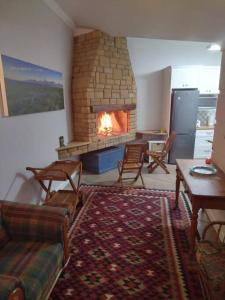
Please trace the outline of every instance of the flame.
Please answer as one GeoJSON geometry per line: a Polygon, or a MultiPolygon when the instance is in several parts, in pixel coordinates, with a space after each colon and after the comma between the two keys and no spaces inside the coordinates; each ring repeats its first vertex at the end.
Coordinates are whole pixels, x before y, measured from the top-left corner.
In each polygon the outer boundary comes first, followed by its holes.
{"type": "Polygon", "coordinates": [[[112,129],[113,127],[111,118],[110,114],[109,114],[105,112],[101,117],[100,120],[100,125],[98,129],[98,133],[100,134],[107,135],[111,135],[112,129]]]}

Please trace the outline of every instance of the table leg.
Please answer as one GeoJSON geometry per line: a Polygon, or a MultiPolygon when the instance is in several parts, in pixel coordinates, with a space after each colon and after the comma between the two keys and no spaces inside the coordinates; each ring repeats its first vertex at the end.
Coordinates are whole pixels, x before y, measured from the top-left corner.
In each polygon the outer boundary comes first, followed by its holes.
{"type": "Polygon", "coordinates": [[[51,186],[52,182],[52,180],[49,180],[49,182],[46,194],[45,201],[47,201],[50,195],[51,186]]]}
{"type": "Polygon", "coordinates": [[[177,167],[176,172],[176,191],[175,206],[175,210],[178,206],[178,202],[180,190],[180,180],[179,171],[177,167]]]}
{"type": "Polygon", "coordinates": [[[197,231],[198,217],[198,213],[200,208],[193,205],[193,201],[192,203],[192,216],[190,232],[190,254],[192,255],[194,254],[195,246],[195,240],[197,231]]]}
{"type": "Polygon", "coordinates": [[[73,190],[75,193],[76,195],[77,193],[77,189],[74,183],[73,182],[73,181],[69,175],[68,177],[68,181],[69,179],[70,185],[71,185],[73,190]]]}
{"type": "MultiPolygon", "coordinates": [[[[41,171],[45,169],[41,168],[34,168],[28,167],[25,169],[31,171],[34,175],[34,176],[38,175],[39,172],[37,171],[41,171]]],[[[39,182],[41,186],[47,194],[48,190],[48,189],[42,180],[38,180],[38,182],[39,182]]]]}
{"type": "Polygon", "coordinates": [[[78,177],[77,188],[70,176],[67,174],[67,177],[70,183],[75,194],[79,196],[80,181],[82,170],[82,164],[80,164],[78,171],[78,177]]]}
{"type": "Polygon", "coordinates": [[[48,190],[48,189],[42,180],[38,180],[38,181],[43,189],[47,194],[48,190]]]}

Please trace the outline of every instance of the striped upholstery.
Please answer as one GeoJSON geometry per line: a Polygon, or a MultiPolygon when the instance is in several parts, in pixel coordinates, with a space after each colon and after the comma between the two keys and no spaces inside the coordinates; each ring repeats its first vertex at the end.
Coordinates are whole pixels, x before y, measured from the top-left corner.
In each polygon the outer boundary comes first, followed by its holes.
{"type": "Polygon", "coordinates": [[[46,205],[45,207],[33,205],[27,205],[14,202],[2,201],[2,219],[6,230],[9,235],[12,239],[27,240],[46,241],[59,242],[63,242],[63,221],[67,213],[67,210],[63,208],[47,207],[46,205]]]}
{"type": "Polygon", "coordinates": [[[43,292],[48,284],[50,278],[55,274],[57,270],[62,268],[63,255],[63,251],[62,244],[57,243],[53,244],[52,243],[34,242],[24,242],[10,241],[7,245],[0,250],[0,273],[5,275],[12,276],[15,278],[18,278],[21,283],[25,293],[26,300],[32,300],[41,299],[43,292]]]}
{"type": "Polygon", "coordinates": [[[77,195],[72,191],[59,191],[55,193],[54,194],[54,195],[46,200],[44,203],[44,205],[54,207],[62,207],[66,209],[67,209],[69,219],[70,223],[71,224],[73,220],[76,209],[77,204],[79,201],[79,196],[77,195]]]}

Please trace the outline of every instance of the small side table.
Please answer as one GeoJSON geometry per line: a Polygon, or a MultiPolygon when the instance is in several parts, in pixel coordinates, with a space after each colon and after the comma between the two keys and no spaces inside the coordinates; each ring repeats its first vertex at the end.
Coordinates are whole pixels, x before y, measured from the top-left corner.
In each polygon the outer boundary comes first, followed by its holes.
{"type": "Polygon", "coordinates": [[[137,131],[136,134],[137,139],[140,139],[146,142],[151,141],[165,141],[167,139],[168,135],[169,134],[165,131],[155,130],[143,130],[141,131],[137,131]]]}
{"type": "Polygon", "coordinates": [[[43,205],[64,207],[68,209],[70,220],[72,222],[76,209],[76,207],[79,201],[79,196],[80,180],[82,172],[82,163],[78,161],[66,160],[64,161],[56,161],[44,168],[40,168],[28,167],[25,169],[30,171],[34,174],[34,178],[38,181],[43,189],[46,193],[45,201],[43,205]],[[68,180],[73,190],[67,190],[51,191],[52,181],[66,181],[68,180]],[[72,175],[76,172],[77,179],[77,183],[76,185],[72,179],[72,175]],[[46,181],[49,183],[45,184],[45,182],[46,181]]]}

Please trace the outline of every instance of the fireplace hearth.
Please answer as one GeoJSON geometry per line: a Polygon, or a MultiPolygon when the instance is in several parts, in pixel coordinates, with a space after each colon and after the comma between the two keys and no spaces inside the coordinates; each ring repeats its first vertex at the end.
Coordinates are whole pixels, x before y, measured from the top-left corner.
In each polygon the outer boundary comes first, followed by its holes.
{"type": "Polygon", "coordinates": [[[75,37],[74,42],[74,63],[72,81],[72,94],[73,126],[74,138],[72,142],[65,146],[57,149],[60,160],[75,155],[109,147],[130,141],[135,139],[136,131],[136,86],[128,51],[126,38],[120,37],[113,37],[99,31],[95,31],[75,37]]]}

